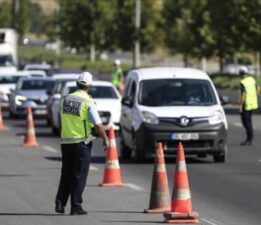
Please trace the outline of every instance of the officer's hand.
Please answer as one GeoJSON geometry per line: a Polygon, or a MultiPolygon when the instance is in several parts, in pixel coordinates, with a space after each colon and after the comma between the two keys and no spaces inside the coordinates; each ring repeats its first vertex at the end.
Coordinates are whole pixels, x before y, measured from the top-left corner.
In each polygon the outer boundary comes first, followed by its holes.
{"type": "Polygon", "coordinates": [[[241,104],[239,107],[239,112],[242,113],[243,112],[243,108],[241,104]]]}
{"type": "Polygon", "coordinates": [[[110,146],[109,140],[107,138],[103,140],[104,149],[106,152],[109,148],[109,144],[110,146]]]}

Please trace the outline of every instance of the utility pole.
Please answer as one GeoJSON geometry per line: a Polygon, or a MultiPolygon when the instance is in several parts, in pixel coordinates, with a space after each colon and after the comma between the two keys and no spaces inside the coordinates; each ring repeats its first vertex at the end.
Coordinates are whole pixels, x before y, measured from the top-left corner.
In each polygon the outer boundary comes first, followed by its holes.
{"type": "Polygon", "coordinates": [[[141,15],[141,0],[136,0],[135,5],[135,34],[136,32],[134,43],[134,68],[140,67],[140,34],[141,15]]]}
{"type": "Polygon", "coordinates": [[[56,56],[60,56],[61,52],[61,44],[59,36],[60,34],[59,35],[60,31],[60,24],[59,26],[60,20],[60,0],[58,0],[56,4],[55,12],[56,16],[55,14],[56,18],[56,25],[55,29],[56,33],[56,56]]]}

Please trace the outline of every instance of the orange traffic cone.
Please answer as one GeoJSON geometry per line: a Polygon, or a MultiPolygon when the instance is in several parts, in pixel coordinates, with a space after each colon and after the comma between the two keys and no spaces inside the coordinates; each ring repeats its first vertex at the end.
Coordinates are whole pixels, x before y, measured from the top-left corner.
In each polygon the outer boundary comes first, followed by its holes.
{"type": "Polygon", "coordinates": [[[176,172],[175,170],[174,183],[173,192],[172,196],[171,211],[164,214],[166,224],[167,223],[196,223],[200,222],[195,218],[198,217],[198,213],[192,212],[192,206],[191,197],[188,180],[185,158],[183,146],[181,143],[179,143],[177,153],[176,172]]]}
{"type": "Polygon", "coordinates": [[[36,140],[35,134],[34,123],[32,113],[32,109],[30,105],[27,110],[27,134],[25,135],[24,142],[23,146],[26,147],[34,147],[38,146],[38,144],[36,140]]]}
{"type": "Polygon", "coordinates": [[[4,128],[3,120],[2,113],[2,108],[0,104],[0,130],[3,130],[4,128]]]}
{"type": "Polygon", "coordinates": [[[108,150],[107,148],[106,159],[105,168],[104,172],[103,183],[100,184],[100,186],[111,187],[120,187],[124,186],[124,185],[121,180],[121,173],[118,158],[117,148],[116,144],[115,135],[114,129],[111,127],[109,131],[109,137],[110,145],[108,150]]]}
{"type": "Polygon", "coordinates": [[[156,146],[155,162],[152,181],[151,190],[149,209],[145,210],[144,209],[144,213],[160,213],[169,212],[170,210],[170,199],[168,183],[166,171],[165,161],[164,156],[162,143],[157,143],[156,146]]]}

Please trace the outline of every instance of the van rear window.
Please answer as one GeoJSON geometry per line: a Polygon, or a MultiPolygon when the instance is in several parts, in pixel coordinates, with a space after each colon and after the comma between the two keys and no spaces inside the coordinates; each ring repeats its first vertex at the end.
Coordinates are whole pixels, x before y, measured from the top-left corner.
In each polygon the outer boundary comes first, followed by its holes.
{"type": "Polygon", "coordinates": [[[145,80],[140,83],[140,89],[138,96],[138,100],[139,104],[146,106],[152,106],[156,107],[161,106],[208,106],[218,104],[212,87],[208,80],[192,79],[156,79],[154,80],[145,80]]]}

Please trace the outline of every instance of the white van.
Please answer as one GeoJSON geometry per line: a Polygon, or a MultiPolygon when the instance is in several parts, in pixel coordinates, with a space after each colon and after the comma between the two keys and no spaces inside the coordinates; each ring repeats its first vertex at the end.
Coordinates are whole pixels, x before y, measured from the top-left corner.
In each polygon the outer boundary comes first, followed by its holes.
{"type": "Polygon", "coordinates": [[[199,70],[187,68],[147,68],[134,70],[129,72],[126,78],[124,95],[122,99],[122,109],[120,121],[121,149],[121,158],[132,158],[138,161],[142,161],[147,157],[154,156],[155,146],[155,142],[162,142],[164,146],[164,156],[176,154],[178,143],[182,143],[186,154],[196,155],[199,157],[206,157],[208,153],[213,156],[215,162],[225,162],[227,149],[227,133],[228,127],[226,117],[216,90],[212,82],[207,74],[199,70]]]}

